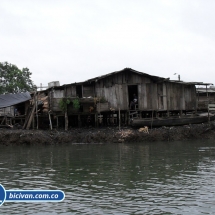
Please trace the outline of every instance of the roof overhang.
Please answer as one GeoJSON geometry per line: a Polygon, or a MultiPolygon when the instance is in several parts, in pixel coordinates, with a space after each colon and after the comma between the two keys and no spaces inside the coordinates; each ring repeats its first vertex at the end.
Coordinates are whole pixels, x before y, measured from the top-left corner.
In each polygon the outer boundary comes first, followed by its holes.
{"type": "Polygon", "coordinates": [[[0,95],[0,108],[3,108],[11,106],[27,101],[31,99],[31,96],[29,92],[27,92],[23,93],[11,94],[0,95]]]}

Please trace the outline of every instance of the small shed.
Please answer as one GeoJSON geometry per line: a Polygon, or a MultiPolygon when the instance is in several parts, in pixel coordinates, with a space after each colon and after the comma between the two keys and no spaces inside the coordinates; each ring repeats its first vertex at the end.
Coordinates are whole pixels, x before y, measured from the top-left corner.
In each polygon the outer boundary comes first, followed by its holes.
{"type": "Polygon", "coordinates": [[[18,120],[22,122],[25,120],[26,111],[27,103],[31,100],[31,96],[29,92],[23,92],[25,93],[7,94],[0,95],[0,119],[2,125],[5,121],[5,123],[9,123],[7,121],[9,118],[10,124],[12,124],[12,119],[15,123],[17,119],[18,120]]]}
{"type": "Polygon", "coordinates": [[[206,110],[208,108],[208,104],[215,104],[215,87],[213,86],[209,86],[211,87],[200,87],[196,88],[197,97],[198,105],[198,109],[201,110],[206,110]]]}

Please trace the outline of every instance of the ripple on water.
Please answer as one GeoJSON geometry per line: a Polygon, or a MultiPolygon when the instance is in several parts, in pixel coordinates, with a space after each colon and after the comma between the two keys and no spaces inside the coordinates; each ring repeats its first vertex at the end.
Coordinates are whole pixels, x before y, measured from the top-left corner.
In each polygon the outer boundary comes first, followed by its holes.
{"type": "Polygon", "coordinates": [[[215,147],[210,147],[211,143],[204,143],[205,146],[195,147],[190,143],[173,143],[166,145],[162,143],[145,144],[96,145],[73,145],[57,147],[27,148],[23,148],[17,153],[17,148],[8,150],[8,148],[0,151],[0,170],[1,182],[6,189],[60,189],[64,191],[66,196],[65,201],[58,203],[5,203],[1,208],[0,214],[190,214],[213,214],[215,210],[214,201],[215,203],[215,155],[214,151],[215,147]],[[10,157],[10,162],[5,162],[7,157],[10,157]]]}

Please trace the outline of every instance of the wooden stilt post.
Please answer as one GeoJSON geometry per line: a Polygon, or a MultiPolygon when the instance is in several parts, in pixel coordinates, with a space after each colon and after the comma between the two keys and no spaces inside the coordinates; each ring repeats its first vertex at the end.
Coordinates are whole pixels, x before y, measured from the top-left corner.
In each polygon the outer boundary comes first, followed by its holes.
{"type": "Polygon", "coordinates": [[[208,109],[208,124],[210,124],[210,117],[209,110],[210,112],[209,103],[209,99],[208,95],[207,84],[206,87],[206,91],[207,95],[208,109]]]}
{"type": "Polygon", "coordinates": [[[48,113],[49,116],[50,128],[52,131],[52,123],[51,119],[50,110],[48,113]]]}
{"type": "Polygon", "coordinates": [[[37,126],[37,131],[39,126],[38,123],[39,125],[38,120],[38,95],[36,91],[36,102],[35,100],[36,104],[36,112],[37,126]]]}
{"type": "Polygon", "coordinates": [[[121,124],[121,120],[120,115],[121,114],[120,111],[120,106],[118,110],[119,123],[119,131],[121,129],[120,124],[121,124]]]}
{"type": "Polygon", "coordinates": [[[56,116],[57,125],[57,129],[59,127],[58,118],[58,116],[56,116]]]}
{"type": "Polygon", "coordinates": [[[32,108],[31,110],[29,105],[27,113],[25,117],[24,126],[23,124],[23,129],[25,129],[30,118],[32,112],[32,108]]]}
{"type": "Polygon", "coordinates": [[[210,124],[210,120],[209,109],[209,103],[208,105],[208,124],[210,124]]]}
{"type": "MultiPolygon", "coordinates": [[[[26,129],[29,129],[31,125],[33,120],[34,120],[34,114],[36,106],[35,102],[34,102],[33,106],[29,114],[29,119],[26,120],[29,120],[25,123],[27,123],[26,129]]],[[[35,101],[35,97],[36,93],[35,91],[33,99],[35,101]]]]}
{"type": "Polygon", "coordinates": [[[35,126],[35,115],[33,115],[32,123],[32,127],[34,130],[35,126]]]}
{"type": "Polygon", "coordinates": [[[125,113],[125,125],[128,125],[128,122],[127,111],[125,113]]]}
{"type": "Polygon", "coordinates": [[[98,127],[98,112],[96,112],[95,115],[95,127],[98,127]]]}
{"type": "MultiPolygon", "coordinates": [[[[35,101],[31,110],[29,110],[29,113],[26,119],[25,118],[25,122],[23,126],[23,128],[24,130],[26,126],[26,129],[29,129],[31,125],[32,121],[34,117],[34,114],[36,106],[35,101]]],[[[34,96],[35,98],[36,93],[35,91],[34,96]]]]}
{"type": "Polygon", "coordinates": [[[78,115],[78,126],[80,129],[81,125],[81,118],[79,113],[78,115]]]}
{"type": "Polygon", "coordinates": [[[36,104],[34,104],[31,111],[29,119],[27,124],[26,129],[29,129],[31,125],[32,121],[34,117],[35,105],[36,104]]]}
{"type": "Polygon", "coordinates": [[[151,128],[152,130],[153,118],[154,110],[153,112],[152,110],[152,115],[151,124],[151,128]]]}
{"type": "Polygon", "coordinates": [[[127,124],[130,125],[131,123],[130,114],[129,116],[130,111],[128,109],[127,111],[127,124]]]}
{"type": "Polygon", "coordinates": [[[67,98],[67,89],[65,85],[64,90],[64,98],[66,101],[65,100],[66,104],[65,115],[65,129],[67,132],[68,128],[68,111],[67,98]]]}
{"type": "Polygon", "coordinates": [[[67,132],[68,128],[68,117],[67,110],[66,108],[65,115],[65,129],[67,132]]]}
{"type": "Polygon", "coordinates": [[[6,116],[5,115],[1,122],[1,126],[6,119],[6,116]]]}

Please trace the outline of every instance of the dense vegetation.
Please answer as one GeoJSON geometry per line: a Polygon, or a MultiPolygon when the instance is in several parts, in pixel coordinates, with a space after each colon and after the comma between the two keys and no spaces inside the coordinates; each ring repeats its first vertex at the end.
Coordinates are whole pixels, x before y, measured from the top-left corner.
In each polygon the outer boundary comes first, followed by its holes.
{"type": "Polygon", "coordinates": [[[32,73],[30,72],[28,68],[19,69],[16,65],[11,64],[7,62],[0,62],[0,94],[9,93],[17,93],[22,92],[31,91],[36,89],[36,87],[31,79],[31,77],[32,73]]]}

